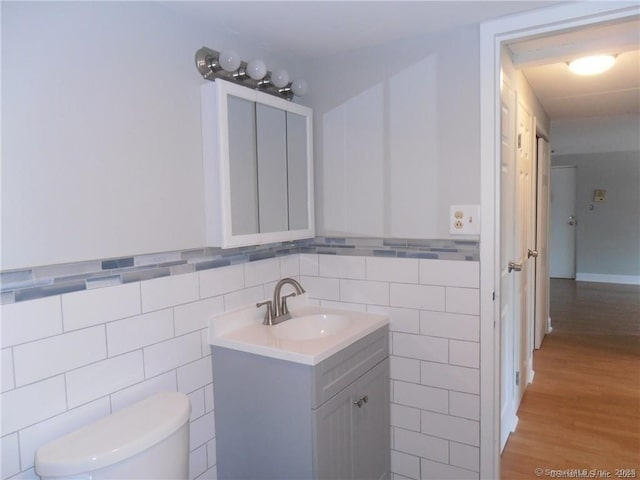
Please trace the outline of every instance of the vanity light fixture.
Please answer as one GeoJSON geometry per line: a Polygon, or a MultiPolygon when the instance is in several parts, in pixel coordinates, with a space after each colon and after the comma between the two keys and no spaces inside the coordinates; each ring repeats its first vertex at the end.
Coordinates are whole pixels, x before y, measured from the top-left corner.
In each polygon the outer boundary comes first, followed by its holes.
{"type": "Polygon", "coordinates": [[[569,69],[575,74],[585,76],[594,75],[602,73],[610,69],[613,65],[615,63],[616,57],[612,55],[595,55],[578,59],[568,62],[569,69]]]}
{"type": "Polygon", "coordinates": [[[272,72],[268,71],[264,62],[260,60],[253,60],[247,63],[241,60],[238,54],[232,50],[226,50],[219,52],[202,46],[196,53],[195,57],[196,67],[205,79],[213,81],[218,77],[250,88],[259,90],[285,99],[292,100],[294,96],[304,96],[308,91],[308,86],[306,81],[299,79],[290,82],[289,73],[283,69],[277,69],[272,72]]]}

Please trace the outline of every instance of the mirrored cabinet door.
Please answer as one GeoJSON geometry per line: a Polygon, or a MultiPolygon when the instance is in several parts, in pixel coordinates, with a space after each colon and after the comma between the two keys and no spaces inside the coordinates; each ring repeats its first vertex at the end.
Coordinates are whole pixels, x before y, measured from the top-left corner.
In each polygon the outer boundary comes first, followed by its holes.
{"type": "Polygon", "coordinates": [[[314,237],[312,138],[312,109],[279,98],[218,79],[202,86],[202,124],[207,245],[226,248],[314,237]]]}
{"type": "Polygon", "coordinates": [[[256,102],[256,120],[258,163],[259,232],[266,233],[289,230],[288,214],[287,167],[288,163],[287,152],[287,140],[286,119],[287,113],[283,110],[262,104],[256,102]]]}
{"type": "Polygon", "coordinates": [[[230,95],[228,95],[228,131],[230,191],[232,235],[238,235],[255,234],[259,232],[259,220],[258,216],[259,208],[258,192],[255,187],[258,180],[256,140],[256,132],[254,126],[256,119],[255,103],[245,99],[230,95]]]}
{"type": "Polygon", "coordinates": [[[308,186],[306,180],[309,174],[307,170],[308,166],[307,157],[307,140],[306,118],[302,115],[291,112],[287,112],[286,117],[287,139],[287,153],[288,163],[287,168],[288,176],[287,180],[288,202],[288,221],[290,230],[300,230],[306,228],[309,224],[309,219],[306,201],[309,195],[308,186]]]}

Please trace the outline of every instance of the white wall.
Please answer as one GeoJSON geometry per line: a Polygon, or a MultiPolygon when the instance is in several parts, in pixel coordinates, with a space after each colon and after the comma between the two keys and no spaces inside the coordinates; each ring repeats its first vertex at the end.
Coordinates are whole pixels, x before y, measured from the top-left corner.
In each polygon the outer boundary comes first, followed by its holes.
{"type": "Polygon", "coordinates": [[[260,56],[269,64],[289,65],[309,80],[311,95],[302,101],[314,107],[317,187],[318,232],[324,234],[437,238],[448,237],[448,205],[479,203],[479,139],[478,26],[469,27],[445,34],[402,41],[311,62],[277,58],[230,33],[199,24],[160,3],[75,2],[3,2],[2,7],[2,117],[2,270],[200,247],[205,244],[202,182],[199,85],[204,82],[194,67],[193,55],[202,44],[218,49],[232,46],[246,59],[260,56]]]}
{"type": "Polygon", "coordinates": [[[573,165],[577,167],[576,190],[576,217],[578,221],[576,232],[576,267],[578,280],[624,283],[640,283],[640,135],[640,115],[626,115],[611,117],[595,117],[571,120],[557,120],[552,122],[552,165],[573,165]],[[593,194],[596,188],[608,191],[605,202],[594,202],[593,194]]]}
{"type": "Polygon", "coordinates": [[[536,118],[536,124],[538,131],[533,134],[542,132],[548,138],[551,134],[551,123],[547,113],[542,106],[535,94],[528,81],[521,70],[516,70],[513,65],[508,48],[502,47],[501,66],[503,71],[512,82],[517,93],[518,101],[523,104],[532,116],[536,118]]]}
{"type": "Polygon", "coordinates": [[[66,294],[1,306],[2,389],[1,478],[35,479],[33,454],[40,445],[161,390],[180,391],[190,395],[192,407],[190,449],[190,478],[216,479],[214,384],[207,334],[207,317],[269,298],[277,280],[283,277],[298,277],[312,299],[324,306],[390,314],[391,376],[392,470],[398,479],[478,478],[479,464],[479,262],[302,254],[287,256],[157,279],[66,294]]]}
{"type": "Polygon", "coordinates": [[[290,65],[287,61],[245,43],[241,38],[187,18],[158,2],[2,2],[2,270],[205,246],[199,86],[205,82],[195,68],[194,53],[202,46],[237,49],[242,59],[263,58],[268,65],[290,65]]]}
{"type": "Polygon", "coordinates": [[[314,108],[315,119],[316,205],[316,231],[326,235],[411,237],[420,238],[449,238],[448,220],[449,204],[479,204],[480,193],[479,170],[479,68],[478,26],[474,26],[439,35],[395,42],[377,47],[341,54],[315,62],[309,66],[310,100],[314,108]]]}
{"type": "Polygon", "coordinates": [[[616,283],[640,283],[640,151],[630,152],[614,152],[553,156],[553,165],[576,165],[576,209],[575,214],[577,219],[576,236],[576,275],[578,280],[609,281],[616,283]],[[605,202],[594,202],[594,189],[603,189],[607,192],[605,202]]]}
{"type": "Polygon", "coordinates": [[[554,155],[564,155],[613,152],[640,151],[640,115],[634,114],[617,116],[603,117],[594,117],[574,119],[562,119],[554,120],[551,124],[553,137],[551,146],[554,155]]]}

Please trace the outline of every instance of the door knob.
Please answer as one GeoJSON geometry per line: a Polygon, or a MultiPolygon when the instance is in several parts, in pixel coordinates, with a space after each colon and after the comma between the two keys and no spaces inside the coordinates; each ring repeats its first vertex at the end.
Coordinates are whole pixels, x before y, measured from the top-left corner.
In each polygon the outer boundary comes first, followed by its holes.
{"type": "Polygon", "coordinates": [[[522,263],[520,262],[509,261],[508,266],[508,273],[515,271],[520,272],[522,269],[522,263]]]}
{"type": "Polygon", "coordinates": [[[358,401],[353,401],[353,404],[359,408],[361,408],[363,405],[364,404],[368,402],[368,396],[366,395],[356,400],[358,401]]]}
{"type": "Polygon", "coordinates": [[[568,224],[571,226],[575,226],[577,223],[574,216],[569,216],[569,219],[568,224]]]}
{"type": "Polygon", "coordinates": [[[530,257],[537,258],[538,256],[538,251],[536,250],[528,249],[527,258],[532,258],[530,257]]]}

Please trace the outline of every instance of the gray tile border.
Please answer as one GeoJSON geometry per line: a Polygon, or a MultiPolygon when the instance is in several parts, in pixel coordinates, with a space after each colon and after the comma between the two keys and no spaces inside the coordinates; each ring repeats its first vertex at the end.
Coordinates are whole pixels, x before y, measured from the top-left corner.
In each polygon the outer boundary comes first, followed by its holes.
{"type": "Polygon", "coordinates": [[[101,287],[118,285],[122,283],[122,279],[121,275],[112,275],[108,276],[90,278],[85,280],[86,289],[101,288],[101,287]]]}
{"type": "Polygon", "coordinates": [[[212,247],[197,248],[180,251],[161,252],[109,259],[43,266],[0,272],[0,303],[5,304],[29,300],[76,291],[187,273],[300,253],[331,255],[342,255],[475,261],[479,261],[479,242],[471,240],[382,238],[368,237],[338,237],[328,236],[296,241],[227,249],[212,247]]]}

